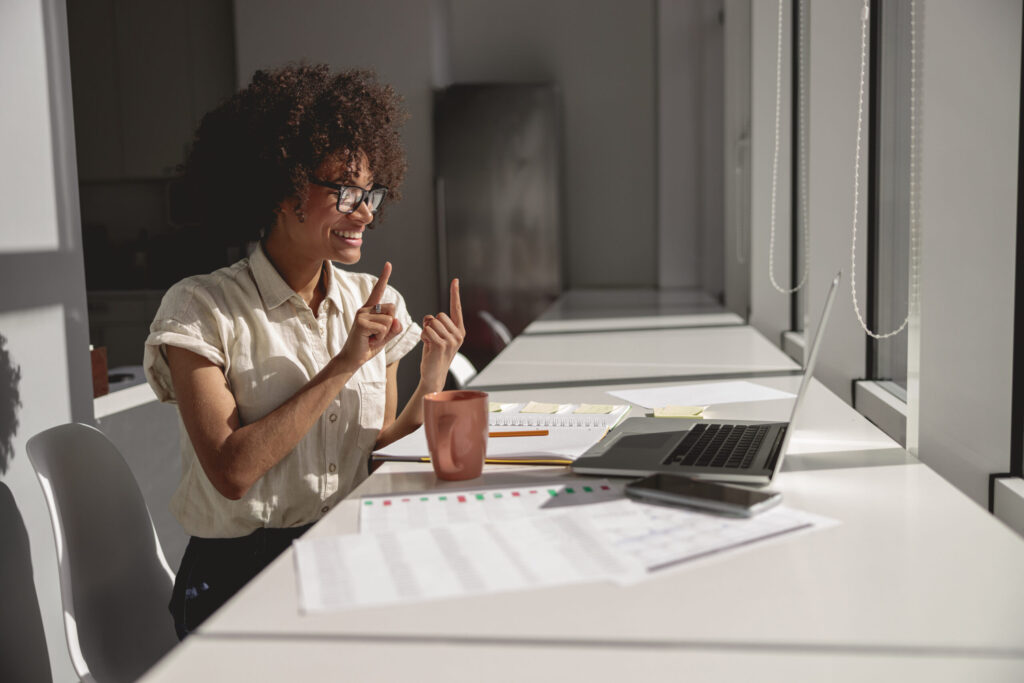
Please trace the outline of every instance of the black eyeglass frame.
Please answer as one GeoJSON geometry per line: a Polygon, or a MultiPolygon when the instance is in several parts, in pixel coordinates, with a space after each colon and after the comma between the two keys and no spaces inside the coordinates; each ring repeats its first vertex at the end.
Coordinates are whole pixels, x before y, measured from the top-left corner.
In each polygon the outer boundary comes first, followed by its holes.
{"type": "Polygon", "coordinates": [[[375,184],[368,190],[358,186],[352,186],[328,182],[313,178],[309,178],[310,183],[334,190],[338,193],[336,208],[338,212],[347,215],[356,211],[361,204],[366,203],[372,214],[376,214],[386,198],[388,192],[388,188],[382,185],[375,184]],[[360,192],[358,200],[354,202],[352,208],[347,211],[341,209],[341,202],[345,190],[354,190],[360,192]],[[383,193],[376,207],[375,207],[368,201],[370,194],[379,191],[383,193]]]}

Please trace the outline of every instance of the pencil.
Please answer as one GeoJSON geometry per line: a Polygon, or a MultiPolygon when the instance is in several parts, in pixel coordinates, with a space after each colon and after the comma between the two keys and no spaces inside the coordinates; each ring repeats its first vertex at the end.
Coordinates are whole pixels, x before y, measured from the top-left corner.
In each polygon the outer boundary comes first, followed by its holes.
{"type": "Polygon", "coordinates": [[[545,436],[549,434],[548,430],[545,429],[541,430],[531,430],[513,431],[489,432],[489,437],[508,437],[531,436],[545,436]]]}

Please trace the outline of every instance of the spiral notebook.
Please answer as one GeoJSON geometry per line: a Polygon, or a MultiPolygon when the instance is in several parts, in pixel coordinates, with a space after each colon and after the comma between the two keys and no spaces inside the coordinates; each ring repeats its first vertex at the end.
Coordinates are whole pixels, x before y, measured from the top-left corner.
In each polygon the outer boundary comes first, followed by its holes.
{"type": "MultiPolygon", "coordinates": [[[[624,419],[631,407],[627,405],[552,404],[529,402],[525,403],[491,404],[489,422],[492,432],[524,432],[547,431],[545,435],[492,438],[488,440],[486,463],[568,465],[604,437],[607,431],[624,419]]],[[[414,461],[429,462],[429,453],[424,429],[421,427],[409,435],[373,453],[373,459],[380,461],[414,461]]]]}

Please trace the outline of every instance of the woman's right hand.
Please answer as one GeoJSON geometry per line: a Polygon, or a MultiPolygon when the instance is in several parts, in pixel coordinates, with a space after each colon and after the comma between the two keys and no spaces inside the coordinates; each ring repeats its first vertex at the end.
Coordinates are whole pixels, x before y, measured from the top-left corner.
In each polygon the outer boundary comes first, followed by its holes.
{"type": "Polygon", "coordinates": [[[381,275],[363,306],[358,309],[347,339],[343,347],[334,360],[345,371],[354,372],[371,359],[392,339],[402,331],[402,324],[395,316],[395,304],[381,302],[392,270],[391,262],[385,262],[381,275]],[[374,310],[379,304],[379,313],[374,310]]]}

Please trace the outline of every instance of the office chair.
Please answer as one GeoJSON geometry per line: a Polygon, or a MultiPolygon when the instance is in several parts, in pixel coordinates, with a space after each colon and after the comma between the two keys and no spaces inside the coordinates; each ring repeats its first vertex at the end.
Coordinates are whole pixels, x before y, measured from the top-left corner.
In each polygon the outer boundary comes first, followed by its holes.
{"type": "Polygon", "coordinates": [[[457,389],[464,389],[469,382],[476,376],[477,371],[470,360],[461,353],[456,353],[449,368],[449,372],[454,382],[457,389]]]}
{"type": "Polygon", "coordinates": [[[484,320],[494,335],[501,343],[500,349],[512,342],[512,336],[508,327],[488,311],[482,310],[478,312],[479,317],[484,320]]]}
{"type": "Polygon", "coordinates": [[[121,454],[101,431],[83,424],[65,424],[43,431],[27,441],[28,456],[40,481],[52,522],[56,544],[66,637],[74,668],[83,681],[130,681],[138,678],[178,642],[167,607],[174,579],[161,549],[151,518],[135,479],[121,454]]]}

